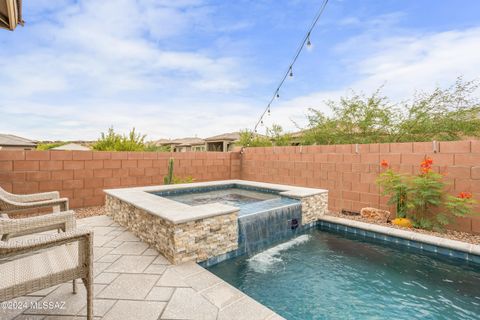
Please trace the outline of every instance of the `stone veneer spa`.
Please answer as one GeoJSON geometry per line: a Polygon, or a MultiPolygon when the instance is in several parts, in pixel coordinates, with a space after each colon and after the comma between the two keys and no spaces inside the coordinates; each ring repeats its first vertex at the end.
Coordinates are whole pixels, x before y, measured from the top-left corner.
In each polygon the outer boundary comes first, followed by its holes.
{"type": "MultiPolygon", "coordinates": [[[[242,229],[251,228],[246,221],[251,224],[253,216],[264,217],[262,227],[277,216],[284,220],[274,221],[275,228],[294,229],[298,226],[308,226],[315,225],[319,218],[326,213],[328,206],[328,190],[316,189],[240,180],[225,180],[212,182],[105,190],[107,213],[118,223],[126,227],[141,239],[154,247],[173,263],[192,261],[200,262],[217,257],[227,258],[234,254],[244,254],[246,235],[241,236],[242,229]],[[294,214],[297,207],[299,211],[296,216],[287,214],[294,214]]],[[[259,237],[266,236],[279,241],[272,233],[276,233],[276,229],[260,233],[259,237]]]]}

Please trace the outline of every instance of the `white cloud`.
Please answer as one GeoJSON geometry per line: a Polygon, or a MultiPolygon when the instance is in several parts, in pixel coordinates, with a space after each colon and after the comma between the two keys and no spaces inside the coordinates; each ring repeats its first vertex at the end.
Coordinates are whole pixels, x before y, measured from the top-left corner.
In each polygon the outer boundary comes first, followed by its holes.
{"type": "Polygon", "coordinates": [[[271,109],[275,116],[265,122],[268,126],[273,122],[282,124],[287,130],[297,130],[291,122],[293,120],[302,125],[306,125],[305,115],[310,107],[316,108],[328,113],[324,101],[329,100],[335,100],[347,94],[350,89],[359,92],[372,93],[382,85],[382,92],[396,103],[412,97],[415,92],[419,90],[425,91],[432,90],[437,86],[447,87],[454,84],[457,77],[463,76],[465,80],[480,79],[480,60],[477,55],[480,50],[480,27],[463,30],[457,30],[428,34],[419,34],[408,36],[390,37],[379,40],[362,35],[350,41],[350,47],[342,46],[342,51],[354,50],[361,40],[361,45],[370,51],[366,56],[356,61],[349,61],[348,71],[358,74],[358,79],[344,87],[336,90],[314,92],[310,94],[292,99],[288,101],[281,101],[271,109]]]}

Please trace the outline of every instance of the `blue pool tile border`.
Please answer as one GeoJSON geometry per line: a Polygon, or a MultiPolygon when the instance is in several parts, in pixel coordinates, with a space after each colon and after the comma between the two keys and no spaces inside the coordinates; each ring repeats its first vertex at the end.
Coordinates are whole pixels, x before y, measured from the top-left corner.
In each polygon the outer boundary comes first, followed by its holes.
{"type": "Polygon", "coordinates": [[[337,223],[319,220],[315,223],[322,229],[340,233],[341,232],[375,240],[381,242],[390,243],[414,249],[435,254],[446,257],[452,258],[456,260],[462,260],[475,263],[480,265],[480,255],[475,254],[431,244],[425,243],[420,241],[398,237],[377,232],[365,230],[360,228],[345,225],[337,223]]]}
{"type": "MultiPolygon", "coordinates": [[[[327,221],[320,220],[303,225],[299,228],[298,233],[304,232],[311,228],[318,227],[323,230],[336,232],[339,233],[347,233],[361,238],[370,239],[382,243],[403,246],[410,249],[418,251],[419,253],[424,252],[459,261],[463,261],[480,265],[480,255],[444,247],[419,241],[408,239],[373,231],[367,230],[360,228],[327,221]]],[[[239,249],[214,257],[198,263],[202,266],[206,268],[230,259],[246,254],[245,250],[239,249]]],[[[270,239],[265,244],[265,248],[280,240],[278,239],[270,239]]],[[[285,241],[290,238],[286,238],[281,241],[285,241]]]]}
{"type": "Polygon", "coordinates": [[[223,190],[231,188],[244,189],[242,190],[254,191],[273,194],[278,194],[284,190],[265,188],[240,184],[236,183],[228,184],[196,187],[175,189],[169,190],[156,191],[151,193],[160,196],[167,196],[184,194],[195,193],[202,193],[212,191],[223,190]]]}

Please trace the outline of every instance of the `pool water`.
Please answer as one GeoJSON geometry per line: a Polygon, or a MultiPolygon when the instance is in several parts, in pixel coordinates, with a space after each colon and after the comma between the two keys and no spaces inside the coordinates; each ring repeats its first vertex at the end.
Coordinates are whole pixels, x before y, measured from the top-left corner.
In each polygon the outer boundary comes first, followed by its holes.
{"type": "Polygon", "coordinates": [[[384,245],[350,235],[333,233],[315,228],[295,238],[249,257],[241,256],[213,266],[207,269],[287,319],[307,320],[312,319],[480,319],[480,266],[420,253],[416,250],[402,247],[384,245]]]}
{"type": "Polygon", "coordinates": [[[212,203],[220,203],[240,208],[239,216],[254,213],[293,204],[300,203],[298,200],[280,196],[276,193],[272,193],[248,190],[237,188],[227,188],[225,189],[214,190],[203,192],[197,192],[168,195],[160,195],[163,197],[189,205],[194,206],[212,203]]]}

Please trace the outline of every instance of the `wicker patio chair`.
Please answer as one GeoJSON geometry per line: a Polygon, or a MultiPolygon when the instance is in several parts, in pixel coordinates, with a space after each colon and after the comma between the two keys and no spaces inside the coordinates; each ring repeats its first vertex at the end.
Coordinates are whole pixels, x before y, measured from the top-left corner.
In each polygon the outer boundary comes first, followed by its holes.
{"type": "Polygon", "coordinates": [[[75,219],[73,211],[64,211],[66,212],[55,213],[47,215],[38,216],[16,219],[11,219],[7,216],[0,216],[0,238],[2,241],[6,241],[10,238],[24,236],[51,230],[57,230],[65,232],[75,229],[75,219]]]}
{"type": "Polygon", "coordinates": [[[29,209],[34,209],[48,207],[52,207],[54,212],[66,211],[69,210],[68,198],[60,198],[58,191],[23,195],[12,194],[0,187],[0,214],[5,214],[10,215],[13,213],[29,209]]]}
{"type": "Polygon", "coordinates": [[[26,240],[14,239],[7,241],[0,241],[0,302],[7,301],[34,292],[69,281],[73,281],[73,290],[75,294],[75,279],[82,279],[87,291],[87,320],[93,319],[93,231],[76,229],[70,230],[75,224],[73,212],[64,212],[57,214],[47,215],[21,219],[0,219],[0,234],[10,234],[14,236],[29,234],[40,230],[55,229],[61,227],[68,231],[56,234],[44,234],[38,237],[26,240]]]}

